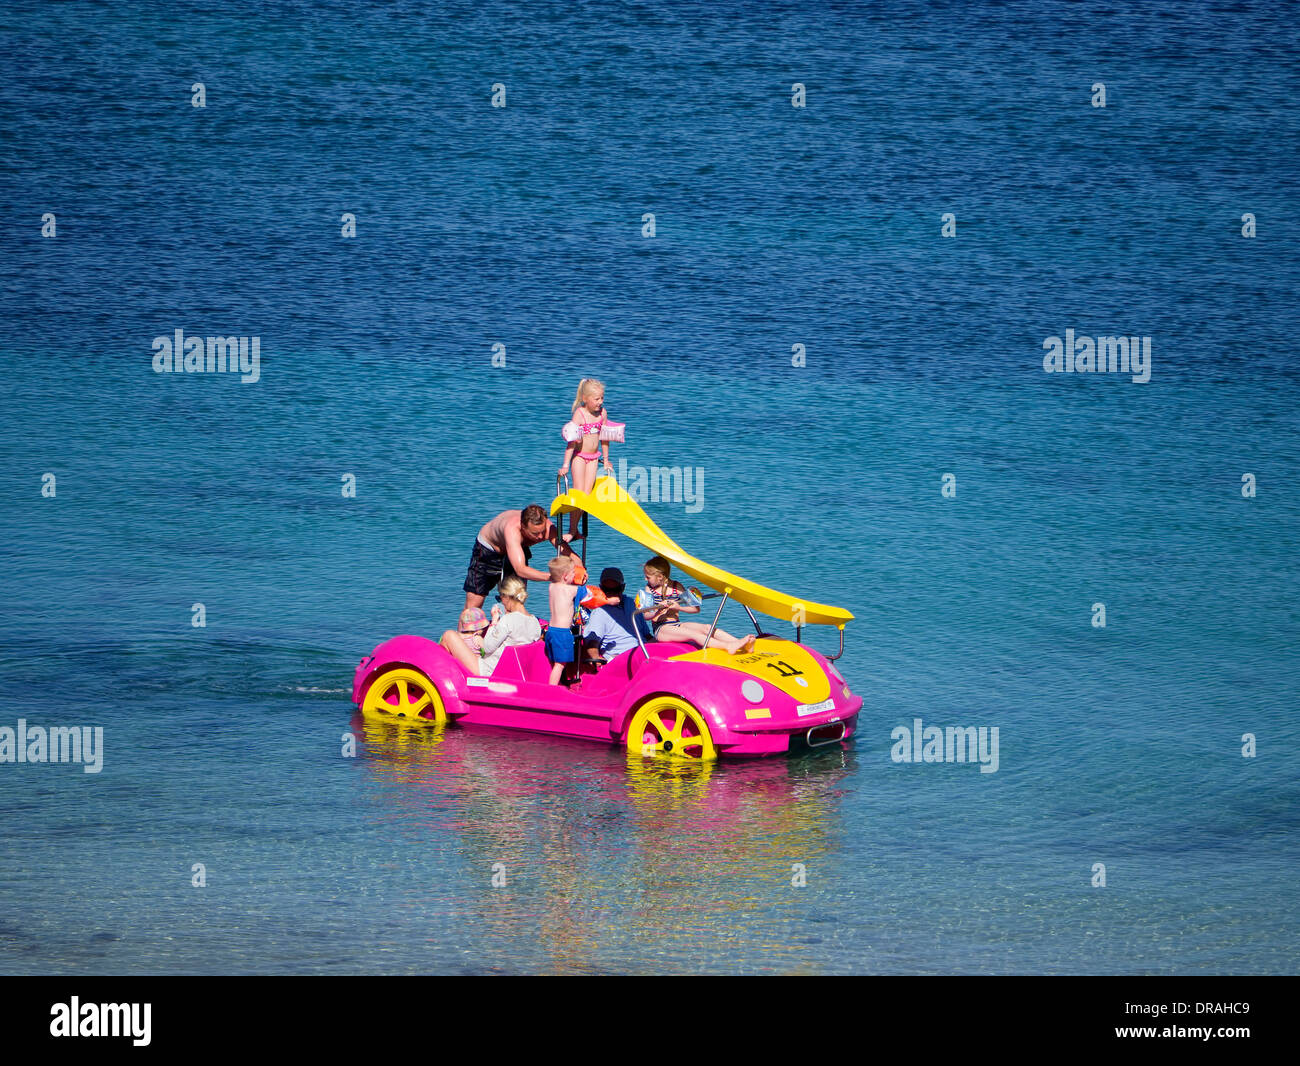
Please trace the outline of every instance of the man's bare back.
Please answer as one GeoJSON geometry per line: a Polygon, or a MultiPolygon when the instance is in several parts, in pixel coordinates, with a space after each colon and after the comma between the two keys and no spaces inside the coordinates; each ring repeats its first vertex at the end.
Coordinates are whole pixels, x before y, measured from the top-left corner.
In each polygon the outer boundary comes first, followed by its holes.
{"type": "Polygon", "coordinates": [[[549,574],[528,565],[527,551],[535,545],[547,540],[568,555],[572,551],[560,538],[556,528],[536,504],[527,509],[540,517],[529,527],[522,526],[522,510],[506,510],[489,520],[480,529],[465,586],[467,608],[482,606],[486,595],[495,584],[500,573],[512,572],[525,581],[548,581],[549,574]],[[479,552],[484,550],[490,554],[480,560],[479,552]]]}

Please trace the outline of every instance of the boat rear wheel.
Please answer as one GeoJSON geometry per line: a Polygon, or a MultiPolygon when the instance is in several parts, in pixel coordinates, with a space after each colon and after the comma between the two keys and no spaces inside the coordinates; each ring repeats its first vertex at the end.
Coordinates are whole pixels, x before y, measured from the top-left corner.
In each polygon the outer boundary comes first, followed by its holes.
{"type": "Polygon", "coordinates": [[[707,725],[699,711],[683,700],[670,696],[658,696],[649,700],[636,711],[629,724],[626,735],[627,750],[649,757],[655,756],[699,760],[714,760],[718,756],[707,725]]]}
{"type": "Polygon", "coordinates": [[[410,667],[398,667],[384,671],[369,687],[362,708],[363,714],[381,718],[396,718],[439,725],[447,721],[445,707],[435,685],[422,673],[410,667]]]}

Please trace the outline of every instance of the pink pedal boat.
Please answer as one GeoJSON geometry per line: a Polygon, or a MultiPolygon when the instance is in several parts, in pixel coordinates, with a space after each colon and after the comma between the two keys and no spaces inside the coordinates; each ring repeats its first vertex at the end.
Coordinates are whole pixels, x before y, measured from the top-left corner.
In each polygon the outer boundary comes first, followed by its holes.
{"type": "Polygon", "coordinates": [[[594,517],[659,555],[721,596],[713,629],[729,599],[742,603],[759,633],[752,651],[733,654],[707,645],[645,641],[567,686],[548,684],[551,666],[542,641],[505,649],[491,677],[473,676],[437,641],[414,635],[397,636],[382,643],[360,662],[354,676],[353,700],[366,717],[419,725],[477,724],[610,742],[642,755],[706,761],[723,756],[762,756],[833,744],[852,736],[862,704],[832,662],[843,654],[843,628],[853,616],[848,611],[792,597],[725,572],[690,555],[664,534],[612,478],[603,477],[590,492],[562,491],[551,504],[553,516],[577,510],[594,517]],[[800,643],[803,625],[835,625],[839,632],[839,653],[828,657],[800,643]],[[794,641],[762,632],[755,610],[794,625],[794,641]]]}

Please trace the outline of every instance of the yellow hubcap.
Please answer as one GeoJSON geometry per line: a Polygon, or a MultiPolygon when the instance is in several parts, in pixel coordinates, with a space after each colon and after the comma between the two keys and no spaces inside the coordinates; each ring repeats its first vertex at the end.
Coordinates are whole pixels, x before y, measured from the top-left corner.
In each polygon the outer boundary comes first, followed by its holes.
{"type": "Polygon", "coordinates": [[[642,706],[634,715],[628,728],[627,750],[647,756],[665,756],[698,760],[714,760],[717,756],[708,728],[699,712],[685,701],[672,697],[657,697],[642,706]]]}
{"type": "Polygon", "coordinates": [[[446,720],[445,708],[433,684],[420,671],[403,667],[386,671],[373,682],[368,691],[362,707],[363,714],[381,717],[397,718],[430,724],[443,724],[446,720]]]}

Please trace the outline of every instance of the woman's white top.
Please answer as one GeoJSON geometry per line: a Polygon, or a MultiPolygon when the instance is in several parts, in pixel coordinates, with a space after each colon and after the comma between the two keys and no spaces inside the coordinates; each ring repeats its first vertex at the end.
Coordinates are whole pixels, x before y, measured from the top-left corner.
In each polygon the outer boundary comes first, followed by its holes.
{"type": "Polygon", "coordinates": [[[493,672],[505,647],[532,643],[541,639],[541,627],[537,618],[524,612],[505,612],[500,620],[489,627],[484,637],[479,671],[482,676],[488,676],[493,672]]]}

